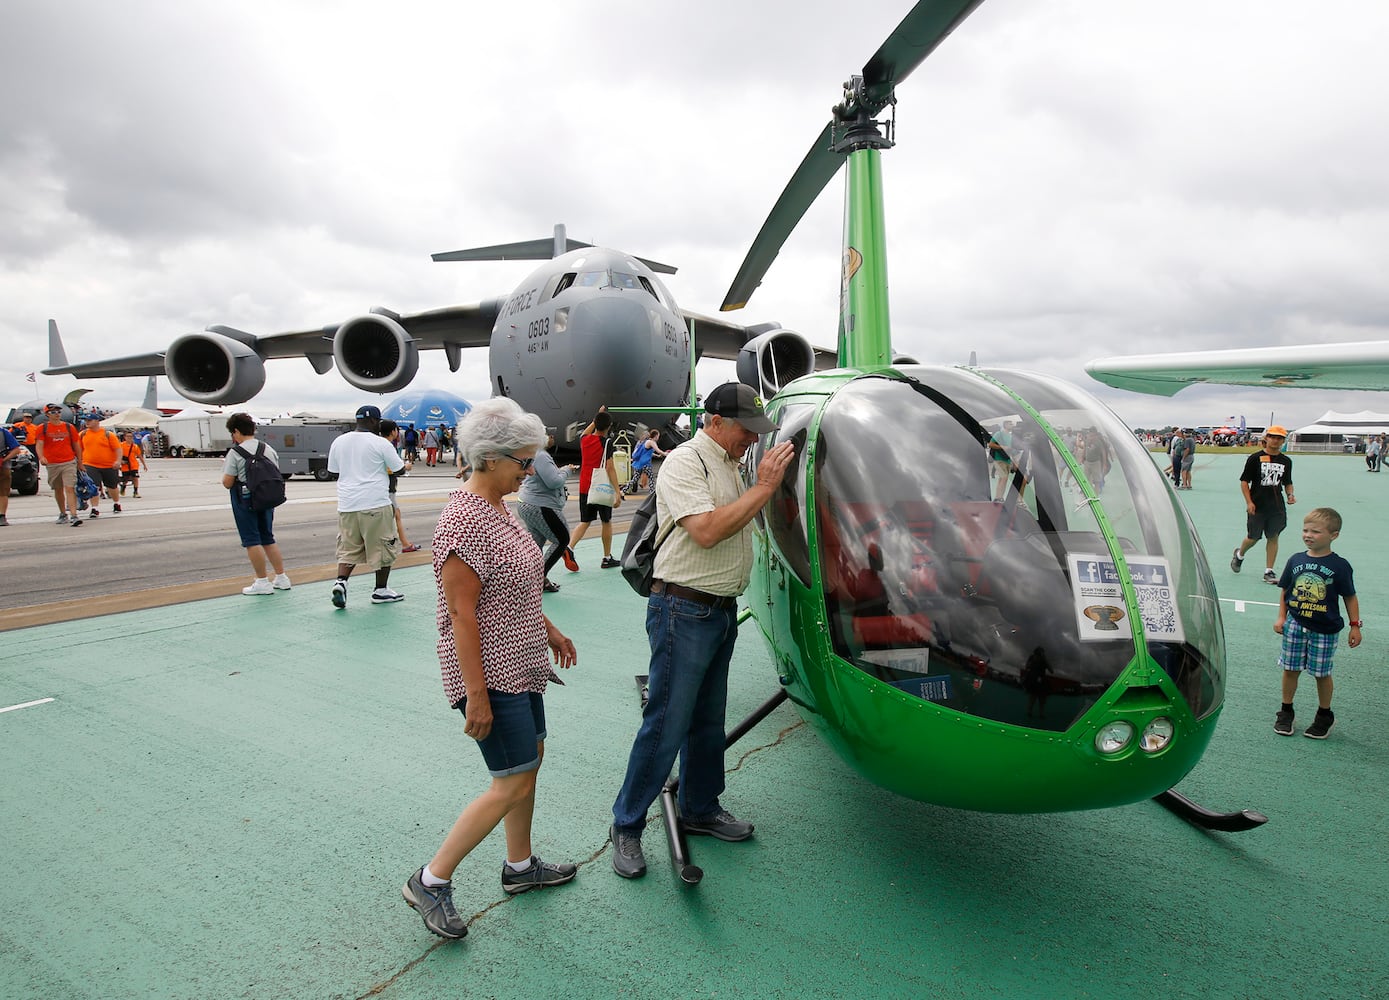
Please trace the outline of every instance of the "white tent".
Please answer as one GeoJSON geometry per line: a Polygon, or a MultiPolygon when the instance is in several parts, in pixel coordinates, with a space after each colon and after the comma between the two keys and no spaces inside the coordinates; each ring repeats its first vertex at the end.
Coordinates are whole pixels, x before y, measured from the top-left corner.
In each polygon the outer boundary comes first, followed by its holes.
{"type": "Polygon", "coordinates": [[[133,407],[114,415],[102,421],[101,426],[108,429],[136,429],[155,428],[161,418],[161,413],[140,407],[133,407]]]}
{"type": "Polygon", "coordinates": [[[1361,411],[1354,413],[1342,413],[1335,411],[1328,411],[1312,423],[1292,431],[1288,448],[1305,451],[1336,451],[1349,450],[1365,438],[1389,433],[1389,414],[1370,411],[1361,411]]]}

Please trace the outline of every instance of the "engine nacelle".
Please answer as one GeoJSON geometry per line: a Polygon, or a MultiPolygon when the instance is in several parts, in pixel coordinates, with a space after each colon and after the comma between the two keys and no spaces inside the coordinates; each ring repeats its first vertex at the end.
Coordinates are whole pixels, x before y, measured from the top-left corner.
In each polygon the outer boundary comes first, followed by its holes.
{"type": "Polygon", "coordinates": [[[814,348],[806,338],[790,330],[778,329],[761,334],[743,345],[736,360],[737,379],[758,391],[763,397],[770,398],[792,381],[815,371],[816,359],[814,348]]]}
{"type": "Polygon", "coordinates": [[[921,363],[914,357],[903,353],[895,353],[892,360],[893,366],[900,366],[907,365],[911,366],[918,365],[921,363]]]}
{"type": "Polygon", "coordinates": [[[242,403],[254,397],[265,386],[264,360],[247,344],[218,333],[208,331],[181,336],[172,343],[165,353],[165,373],[177,394],[193,402],[217,405],[242,403]]]}
{"type": "Polygon", "coordinates": [[[356,388],[375,393],[395,392],[409,384],[417,372],[419,360],[417,344],[397,321],[385,315],[372,313],[348,320],[339,327],[333,339],[333,355],[336,367],[344,379],[356,388]]]}

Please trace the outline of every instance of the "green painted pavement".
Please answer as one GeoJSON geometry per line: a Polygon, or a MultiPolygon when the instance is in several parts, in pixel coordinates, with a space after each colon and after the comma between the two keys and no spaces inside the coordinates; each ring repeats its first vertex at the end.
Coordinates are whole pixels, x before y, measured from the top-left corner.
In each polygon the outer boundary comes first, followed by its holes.
{"type": "MultiPolygon", "coordinates": [[[[427,567],[396,572],[405,603],[374,608],[359,574],[346,612],[333,610],[325,583],[262,599],[234,597],[8,633],[0,668],[0,707],[51,697],[53,702],[0,715],[0,859],[0,997],[170,997],[1080,997],[1124,995],[1255,998],[1292,992],[1332,998],[1386,997],[1389,877],[1384,858],[1389,606],[1388,543],[1377,516],[1389,494],[1389,475],[1370,476],[1353,457],[1294,457],[1299,499],[1282,555],[1295,551],[1300,514],[1327,503],[1347,518],[1338,549],[1356,565],[1367,638],[1360,649],[1338,654],[1337,726],[1325,743],[1272,734],[1278,686],[1271,588],[1259,582],[1256,549],[1240,577],[1226,563],[1244,525],[1236,478],[1243,455],[1201,455],[1184,501],[1203,535],[1223,599],[1230,658],[1227,706],[1211,750],[1181,790],[1213,808],[1257,807],[1269,824],[1238,836],[1199,832],[1151,803],[1092,813],[1008,816],[956,812],[898,799],[855,778],[784,705],[731,754],[727,806],[758,823],[757,837],[742,845],[690,838],[704,883],[685,889],[671,873],[659,820],[647,830],[648,877],[631,883],[614,876],[605,835],[638,714],[632,674],[644,671],[642,604],[615,573],[599,571],[596,540],[580,546],[581,574],[561,573],[546,610],[578,643],[580,662],[547,697],[550,734],[538,792],[536,847],[544,857],[583,863],[574,884],[508,899],[500,890],[500,832],[459,867],[455,897],[473,922],[465,942],[438,942],[400,898],[400,883],[432,853],[461,808],[488,781],[478,754],[443,701],[434,654],[433,581],[427,567]]],[[[760,641],[749,633],[734,659],[730,716],[742,716],[775,690],[774,676],[760,641]]],[[[1316,704],[1307,683],[1298,698],[1299,730],[1316,704]]]]}

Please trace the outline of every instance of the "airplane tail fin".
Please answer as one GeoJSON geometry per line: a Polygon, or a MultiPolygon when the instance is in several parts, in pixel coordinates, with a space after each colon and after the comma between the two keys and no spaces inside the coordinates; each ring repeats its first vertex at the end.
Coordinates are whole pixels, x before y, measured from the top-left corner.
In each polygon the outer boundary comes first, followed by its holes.
{"type": "Polygon", "coordinates": [[[146,390],[142,407],[149,410],[154,411],[158,409],[157,400],[157,377],[151,374],[148,379],[146,390]]]}
{"type": "Polygon", "coordinates": [[[48,325],[49,351],[50,357],[49,369],[65,368],[70,365],[59,332],[58,327],[55,320],[49,318],[48,325]]]}
{"type": "MultiPolygon", "coordinates": [[[[431,254],[431,259],[437,262],[500,260],[538,260],[553,259],[575,249],[590,248],[593,244],[567,238],[565,225],[556,224],[553,237],[431,254]]],[[[677,272],[675,267],[640,257],[636,257],[656,273],[673,274],[677,272]]]]}

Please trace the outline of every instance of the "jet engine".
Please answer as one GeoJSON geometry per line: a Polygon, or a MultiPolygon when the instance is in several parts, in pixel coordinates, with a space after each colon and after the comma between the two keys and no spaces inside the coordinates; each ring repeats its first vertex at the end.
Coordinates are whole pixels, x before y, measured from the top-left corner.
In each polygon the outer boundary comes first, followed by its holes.
{"type": "Polygon", "coordinates": [[[903,353],[894,353],[893,358],[893,366],[914,365],[919,365],[920,361],[914,357],[903,353]]]}
{"type": "Polygon", "coordinates": [[[263,360],[251,346],[217,332],[206,331],[181,336],[172,343],[165,353],[165,372],[176,392],[185,398],[198,403],[218,405],[242,403],[252,398],[264,387],[265,373],[263,360]]]}
{"type": "Polygon", "coordinates": [[[814,348],[806,338],[791,330],[777,329],[761,334],[743,345],[736,360],[737,379],[757,390],[763,397],[770,398],[792,381],[815,371],[816,359],[814,348]]]}
{"type": "Polygon", "coordinates": [[[419,360],[417,344],[394,317],[378,313],[371,313],[345,321],[338,329],[333,339],[333,356],[337,369],[345,380],[356,388],[376,393],[394,392],[409,384],[417,372],[419,360]]]}

